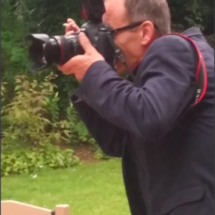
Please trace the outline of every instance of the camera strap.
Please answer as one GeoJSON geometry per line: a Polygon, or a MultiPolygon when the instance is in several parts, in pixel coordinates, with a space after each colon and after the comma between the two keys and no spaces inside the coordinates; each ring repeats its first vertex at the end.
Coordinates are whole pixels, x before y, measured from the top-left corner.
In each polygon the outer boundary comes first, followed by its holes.
{"type": "Polygon", "coordinates": [[[194,50],[197,56],[197,65],[195,73],[196,92],[196,97],[195,101],[192,105],[192,106],[196,106],[203,98],[206,92],[207,86],[207,71],[204,59],[202,55],[202,54],[194,41],[189,37],[179,33],[169,33],[171,34],[167,34],[167,36],[170,35],[176,36],[180,36],[180,37],[185,39],[189,42],[191,43],[194,48],[193,50],[194,50]]]}
{"type": "MultiPolygon", "coordinates": [[[[195,53],[197,57],[197,65],[195,73],[195,79],[196,91],[196,95],[195,102],[190,106],[184,109],[180,115],[177,120],[174,124],[171,129],[175,128],[176,126],[180,124],[180,122],[187,113],[190,110],[198,104],[200,103],[200,102],[203,98],[206,92],[207,86],[207,71],[204,59],[199,49],[195,43],[191,38],[179,33],[171,33],[164,36],[179,36],[184,39],[185,39],[192,44],[193,48],[193,50],[195,53]]],[[[159,139],[163,138],[169,131],[159,137],[159,139]]]]}

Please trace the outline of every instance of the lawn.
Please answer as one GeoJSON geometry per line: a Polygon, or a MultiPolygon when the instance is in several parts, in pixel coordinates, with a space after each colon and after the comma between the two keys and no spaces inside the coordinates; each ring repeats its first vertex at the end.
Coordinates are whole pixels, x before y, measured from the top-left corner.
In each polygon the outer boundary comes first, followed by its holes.
{"type": "Polygon", "coordinates": [[[121,170],[121,165],[119,160],[111,160],[97,163],[81,165],[72,169],[58,170],[51,170],[44,172],[37,173],[37,175],[32,176],[28,175],[12,176],[1,179],[1,200],[16,200],[52,209],[57,204],[69,204],[73,215],[130,215],[124,187],[121,170]]]}

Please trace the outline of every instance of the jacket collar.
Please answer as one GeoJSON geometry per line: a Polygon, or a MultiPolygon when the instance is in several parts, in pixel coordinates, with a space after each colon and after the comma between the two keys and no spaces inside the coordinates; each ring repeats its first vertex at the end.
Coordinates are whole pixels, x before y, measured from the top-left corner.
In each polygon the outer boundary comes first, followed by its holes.
{"type": "Polygon", "coordinates": [[[191,27],[193,28],[190,28],[186,30],[183,32],[181,33],[189,37],[196,36],[200,36],[204,37],[200,29],[196,27],[191,27]]]}

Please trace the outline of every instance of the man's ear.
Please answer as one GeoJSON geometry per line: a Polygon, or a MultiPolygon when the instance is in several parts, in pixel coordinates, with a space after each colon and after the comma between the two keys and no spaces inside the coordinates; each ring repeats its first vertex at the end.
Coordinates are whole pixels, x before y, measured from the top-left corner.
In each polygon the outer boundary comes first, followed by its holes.
{"type": "Polygon", "coordinates": [[[140,27],[141,39],[142,37],[141,42],[141,43],[143,46],[147,46],[150,45],[154,38],[155,34],[155,29],[153,23],[150,21],[146,21],[142,23],[140,27]]]}

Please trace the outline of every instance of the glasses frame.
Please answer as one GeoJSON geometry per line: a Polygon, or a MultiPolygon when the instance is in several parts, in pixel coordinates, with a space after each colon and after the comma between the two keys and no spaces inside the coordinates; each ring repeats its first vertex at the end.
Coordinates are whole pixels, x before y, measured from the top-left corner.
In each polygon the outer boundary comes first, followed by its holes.
{"type": "MultiPolygon", "coordinates": [[[[112,34],[116,34],[116,33],[131,29],[132,29],[141,25],[144,21],[141,21],[132,23],[131,24],[120,28],[112,29],[111,32],[112,34]]],[[[154,24],[155,29],[158,30],[158,27],[154,24]]]]}

